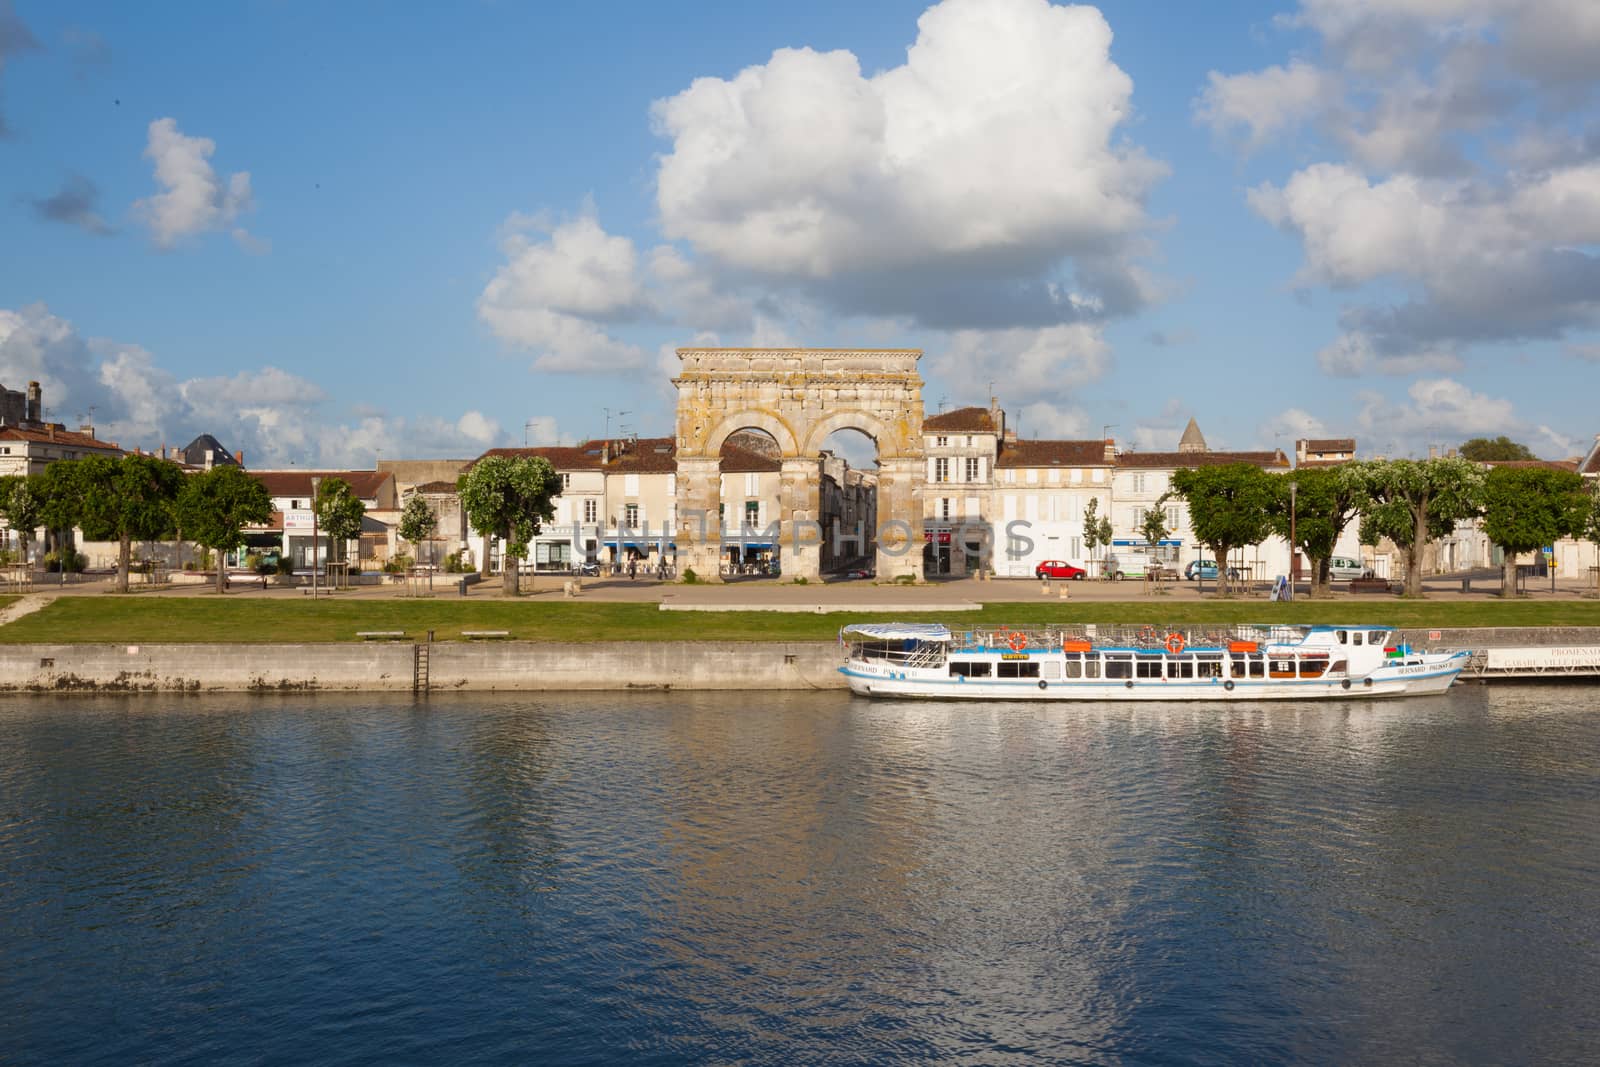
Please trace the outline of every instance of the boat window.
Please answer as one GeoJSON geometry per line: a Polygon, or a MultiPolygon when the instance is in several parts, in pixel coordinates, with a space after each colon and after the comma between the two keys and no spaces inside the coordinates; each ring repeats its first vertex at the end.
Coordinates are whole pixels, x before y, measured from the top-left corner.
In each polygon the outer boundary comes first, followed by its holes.
{"type": "Polygon", "coordinates": [[[1040,674],[1040,664],[1036,661],[1003,661],[998,664],[997,676],[1001,678],[1037,678],[1040,674]]]}
{"type": "Polygon", "coordinates": [[[1329,669],[1329,672],[1337,674],[1343,673],[1347,673],[1348,669],[1348,660],[1340,659],[1342,660],[1335,661],[1329,669]]]}
{"type": "Polygon", "coordinates": [[[1168,678],[1193,678],[1195,673],[1195,664],[1190,660],[1185,659],[1181,660],[1169,660],[1167,674],[1168,678]]]}
{"type": "Polygon", "coordinates": [[[1265,670],[1265,660],[1263,655],[1255,655],[1250,657],[1249,666],[1249,673],[1251,677],[1260,678],[1264,676],[1265,670]]]}
{"type": "Polygon", "coordinates": [[[1065,676],[1068,678],[1078,678],[1082,676],[1083,670],[1083,664],[1081,656],[1071,656],[1066,659],[1065,664],[1065,676]]]}
{"type": "Polygon", "coordinates": [[[1363,634],[1360,630],[1353,633],[1353,644],[1359,646],[1363,644],[1363,634]]]}
{"type": "Polygon", "coordinates": [[[1247,670],[1247,658],[1242,655],[1233,659],[1231,665],[1231,673],[1234,678],[1242,678],[1246,676],[1247,670]]]}
{"type": "Polygon", "coordinates": [[[992,672],[992,664],[988,661],[954,661],[950,663],[951,676],[978,677],[990,677],[992,672]]]}
{"type": "Polygon", "coordinates": [[[1336,631],[1336,635],[1338,643],[1343,644],[1348,644],[1348,631],[1341,629],[1336,631]]]}
{"type": "Polygon", "coordinates": [[[1130,658],[1126,656],[1107,656],[1105,663],[1105,678],[1131,678],[1133,674],[1130,658]]]}
{"type": "Polygon", "coordinates": [[[1383,646],[1387,632],[1374,630],[1369,633],[1369,644],[1376,646],[1383,646]]]}
{"type": "Polygon", "coordinates": [[[1137,678],[1162,678],[1162,660],[1158,658],[1141,657],[1137,662],[1137,678]]]}
{"type": "Polygon", "coordinates": [[[1309,659],[1300,661],[1300,678],[1311,678],[1320,677],[1326,669],[1327,665],[1325,660],[1314,660],[1309,659]]]}
{"type": "Polygon", "coordinates": [[[1221,678],[1223,673],[1220,657],[1200,658],[1196,666],[1198,678],[1221,678]]]}
{"type": "Polygon", "coordinates": [[[1051,680],[1058,680],[1061,676],[1061,664],[1055,661],[1046,661],[1041,664],[1041,677],[1051,680]]]}
{"type": "Polygon", "coordinates": [[[1093,657],[1086,659],[1085,666],[1085,678],[1098,679],[1101,674],[1101,662],[1098,658],[1093,657]]]}

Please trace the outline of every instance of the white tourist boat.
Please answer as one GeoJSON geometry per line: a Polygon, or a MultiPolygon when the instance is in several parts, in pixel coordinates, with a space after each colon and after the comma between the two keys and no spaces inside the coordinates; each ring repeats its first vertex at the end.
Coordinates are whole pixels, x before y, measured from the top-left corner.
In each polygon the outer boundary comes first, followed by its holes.
{"type": "Polygon", "coordinates": [[[1235,626],[1172,628],[1091,626],[953,631],[940,624],[874,623],[845,626],[839,636],[847,651],[843,672],[853,692],[865,696],[903,698],[1057,700],[1226,700],[1373,698],[1439,693],[1449,688],[1468,661],[1470,652],[1420,652],[1397,642],[1394,628],[1385,626],[1235,626]]]}

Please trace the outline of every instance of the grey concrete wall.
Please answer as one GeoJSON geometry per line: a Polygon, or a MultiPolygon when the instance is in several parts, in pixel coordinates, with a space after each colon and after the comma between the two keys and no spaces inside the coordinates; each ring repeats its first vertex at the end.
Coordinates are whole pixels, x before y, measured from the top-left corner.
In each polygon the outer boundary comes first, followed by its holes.
{"type": "MultiPolygon", "coordinates": [[[[79,690],[141,692],[411,691],[415,649],[409,641],[283,645],[170,644],[166,645],[0,645],[0,691],[62,692],[79,690]]],[[[841,688],[839,647],[832,642],[734,644],[691,642],[572,644],[485,641],[437,643],[427,646],[430,687],[433,691],[631,689],[713,689],[736,690],[841,688]]]]}

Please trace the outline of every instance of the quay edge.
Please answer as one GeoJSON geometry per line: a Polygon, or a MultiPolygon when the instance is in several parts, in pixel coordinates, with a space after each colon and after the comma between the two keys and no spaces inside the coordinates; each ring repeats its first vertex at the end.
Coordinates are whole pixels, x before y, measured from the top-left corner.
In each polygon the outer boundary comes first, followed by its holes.
{"type": "MultiPolygon", "coordinates": [[[[832,641],[730,643],[682,641],[577,643],[518,641],[458,641],[427,643],[387,641],[293,644],[0,644],[0,692],[23,693],[389,692],[643,690],[845,690],[839,646],[832,641]]],[[[1522,628],[1402,630],[1399,637],[1419,649],[1473,649],[1551,647],[1600,647],[1600,627],[1538,627],[1522,628]]]]}

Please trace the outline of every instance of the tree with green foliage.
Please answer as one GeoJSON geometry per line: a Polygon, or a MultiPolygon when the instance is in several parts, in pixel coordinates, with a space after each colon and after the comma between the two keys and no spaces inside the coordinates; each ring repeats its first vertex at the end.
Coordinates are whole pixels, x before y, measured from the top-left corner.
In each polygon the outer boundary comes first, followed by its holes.
{"type": "Polygon", "coordinates": [[[1166,524],[1165,507],[1173,493],[1167,492],[1147,509],[1138,527],[1139,532],[1151,550],[1151,559],[1155,560],[1160,543],[1168,538],[1169,530],[1166,524]]]}
{"type": "Polygon", "coordinates": [[[479,461],[457,480],[463,509],[472,527],[481,535],[499,537],[504,547],[502,555],[503,587],[506,595],[515,596],[519,593],[517,560],[525,557],[532,538],[539,533],[542,523],[554,519],[554,499],[560,494],[560,478],[550,463],[542,457],[489,456],[479,461]]]}
{"type": "Polygon", "coordinates": [[[1459,450],[1460,458],[1476,462],[1533,460],[1537,458],[1527,446],[1511,440],[1505,434],[1492,439],[1484,438],[1474,438],[1466,441],[1459,450]]]}
{"type": "Polygon", "coordinates": [[[437,515],[420,493],[413,493],[404,505],[398,526],[398,531],[401,537],[414,545],[431,541],[437,528],[437,515]]]}
{"type": "Polygon", "coordinates": [[[1534,551],[1563,537],[1582,534],[1593,511],[1593,499],[1581,476],[1572,471],[1538,467],[1497,467],[1488,470],[1483,487],[1483,528],[1490,541],[1503,550],[1502,596],[1511,596],[1515,589],[1516,559],[1522,553],[1534,551]]]}
{"type": "Polygon", "coordinates": [[[244,544],[243,528],[248,525],[261,525],[271,521],[272,512],[271,499],[264,485],[241,468],[233,465],[224,465],[187,477],[179,495],[177,513],[184,531],[198,543],[217,552],[217,593],[225,593],[226,580],[222,555],[244,544]]]}
{"type": "Polygon", "coordinates": [[[1083,542],[1092,562],[1096,548],[1106,547],[1111,544],[1113,533],[1110,518],[1098,515],[1098,498],[1092,496],[1084,513],[1083,528],[1083,542]]]}
{"type": "Polygon", "coordinates": [[[1329,562],[1339,538],[1351,521],[1355,519],[1365,498],[1361,480],[1347,464],[1333,467],[1309,467],[1273,476],[1275,484],[1275,503],[1270,517],[1272,530],[1287,543],[1293,538],[1292,549],[1305,555],[1311,567],[1311,595],[1327,594],[1331,584],[1329,562]],[[1295,483],[1294,493],[1288,488],[1291,481],[1295,483]]]}
{"type": "Polygon", "coordinates": [[[43,523],[42,503],[32,477],[21,475],[0,476],[0,517],[4,518],[11,530],[17,533],[20,543],[21,558],[23,563],[30,563],[33,537],[36,529],[43,523]]]}
{"type": "Polygon", "coordinates": [[[346,480],[335,477],[320,479],[313,506],[316,512],[320,533],[328,537],[335,548],[336,561],[346,561],[348,541],[359,536],[366,508],[346,480]]]}
{"type": "Polygon", "coordinates": [[[137,454],[129,454],[116,459],[93,455],[73,462],[80,491],[76,523],[89,541],[118,541],[117,592],[128,593],[132,541],[170,537],[174,532],[176,502],[186,477],[178,465],[168,460],[137,454]]]}
{"type": "Polygon", "coordinates": [[[1452,534],[1458,521],[1481,513],[1484,471],[1478,464],[1457,458],[1439,458],[1425,460],[1377,460],[1349,465],[1352,477],[1358,479],[1364,496],[1361,539],[1364,544],[1376,544],[1379,537],[1388,537],[1404,552],[1406,564],[1405,595],[1421,596],[1421,556],[1428,541],[1452,534]]]}
{"type": "Polygon", "coordinates": [[[1219,589],[1225,591],[1229,588],[1228,561],[1235,549],[1261,543],[1272,531],[1270,517],[1277,489],[1272,477],[1260,468],[1247,462],[1224,465],[1181,469],[1172,476],[1172,488],[1187,502],[1190,524],[1197,539],[1208,547],[1217,563],[1219,589]]]}

